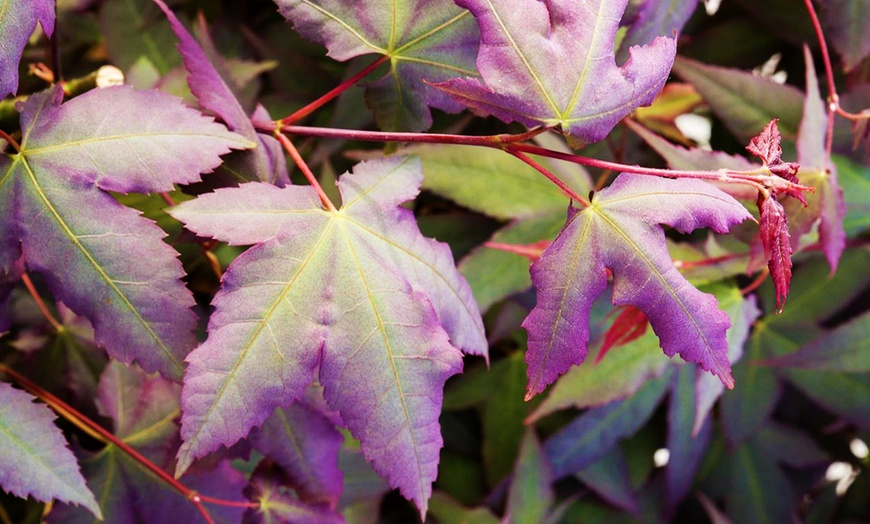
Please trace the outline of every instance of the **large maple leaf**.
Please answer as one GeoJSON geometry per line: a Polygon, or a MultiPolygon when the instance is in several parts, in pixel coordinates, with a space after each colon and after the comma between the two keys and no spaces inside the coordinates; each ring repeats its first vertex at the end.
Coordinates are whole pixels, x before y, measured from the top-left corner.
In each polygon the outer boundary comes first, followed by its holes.
{"type": "Polygon", "coordinates": [[[0,4],[0,34],[2,38],[0,48],[0,99],[17,91],[19,75],[18,66],[23,51],[38,22],[49,37],[53,32],[55,19],[55,0],[8,0],[0,4]]]}
{"type": "Polygon", "coordinates": [[[720,233],[726,233],[731,226],[751,217],[746,209],[729,195],[702,181],[655,178],[623,173],[607,188],[597,194],[589,207],[581,211],[572,210],[567,225],[530,269],[537,292],[537,305],[523,323],[529,334],[527,361],[529,381],[527,398],[539,393],[568,368],[585,360],[589,335],[589,315],[592,303],[607,287],[606,267],[612,271],[614,280],[613,305],[631,304],[644,312],[668,357],[678,353],[684,360],[697,363],[704,369],[715,374],[729,387],[734,384],[727,355],[726,332],[730,325],[728,315],[718,309],[715,297],[698,291],[676,270],[666,248],[662,223],[684,233],[707,226],[720,233]]]}
{"type": "Polygon", "coordinates": [[[504,1],[494,0],[456,0],[457,4],[470,10],[480,24],[481,40],[477,66],[483,81],[471,78],[454,79],[437,86],[465,105],[495,116],[506,122],[520,122],[528,126],[557,126],[576,144],[602,140],[618,122],[638,106],[650,104],[666,82],[675,54],[675,40],[659,36],[649,45],[629,48],[630,57],[621,67],[617,67],[614,52],[614,38],[628,0],[604,1],[553,0],[546,2],[535,0],[504,1]]]}
{"type": "Polygon", "coordinates": [[[180,381],[184,357],[195,344],[193,298],[180,280],[184,274],[174,251],[160,239],[166,234],[152,222],[140,217],[137,212],[119,204],[107,191],[123,193],[169,191],[174,183],[191,183],[220,163],[220,154],[254,145],[182,104],[179,99],[157,92],[140,92],[121,86],[92,91],[61,105],[62,89],[56,88],[32,96],[18,107],[21,114],[22,140],[19,153],[0,155],[0,274],[9,271],[23,253],[27,268],[42,275],[55,297],[93,322],[97,340],[113,356],[127,363],[135,359],[146,369],[180,381]]]}
{"type": "Polygon", "coordinates": [[[232,244],[257,244],[229,266],[215,300],[207,341],[191,353],[182,396],[182,436],[185,442],[179,453],[178,473],[183,472],[193,459],[244,437],[252,427],[261,424],[277,406],[287,406],[300,397],[318,369],[326,400],[361,443],[363,452],[375,468],[425,512],[442,442],[438,425],[444,381],[463,367],[459,350],[484,355],[487,349],[482,323],[469,287],[456,270],[448,247],[421,236],[412,213],[397,206],[416,195],[422,176],[419,160],[409,156],[363,162],[338,182],[344,206],[338,211],[325,211],[313,187],[292,186],[283,188],[255,183],[217,191],[181,205],[169,212],[198,234],[224,240],[232,244]]]}
{"type": "Polygon", "coordinates": [[[340,0],[275,0],[282,15],[293,22],[294,28],[305,37],[326,46],[332,58],[341,61],[368,54],[378,54],[389,57],[389,72],[366,87],[366,101],[373,111],[380,128],[387,130],[423,131],[432,125],[430,106],[450,112],[458,112],[464,107],[444,93],[429,86],[426,82],[440,82],[459,75],[477,75],[474,65],[478,43],[478,32],[469,13],[458,8],[449,0],[367,0],[352,2],[340,0]]]}

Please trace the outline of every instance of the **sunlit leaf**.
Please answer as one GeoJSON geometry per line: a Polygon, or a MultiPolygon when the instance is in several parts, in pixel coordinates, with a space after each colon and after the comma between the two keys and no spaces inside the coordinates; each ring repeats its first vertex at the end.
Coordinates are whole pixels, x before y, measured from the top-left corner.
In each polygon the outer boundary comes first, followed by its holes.
{"type": "Polygon", "coordinates": [[[476,75],[474,64],[478,42],[478,32],[469,13],[458,8],[450,0],[406,0],[395,2],[368,0],[350,3],[339,0],[275,0],[281,12],[303,36],[327,47],[332,58],[341,61],[368,54],[388,56],[389,72],[366,86],[366,99],[381,129],[419,131],[427,129],[433,124],[429,107],[457,113],[462,106],[428,84],[459,76],[476,75]]]}
{"type": "Polygon", "coordinates": [[[501,2],[490,0],[458,0],[457,4],[470,10],[477,20],[481,34],[481,45],[477,64],[482,80],[474,78],[456,79],[437,85],[455,99],[478,111],[493,115],[506,122],[519,122],[531,127],[540,125],[556,126],[577,145],[602,140],[620,120],[638,106],[650,104],[664,85],[674,58],[675,39],[660,37],[628,50],[631,58],[620,67],[616,65],[613,46],[618,25],[628,0],[582,2],[569,0],[501,2]]]}
{"type": "Polygon", "coordinates": [[[447,247],[421,236],[411,213],[397,206],[415,195],[422,176],[419,161],[407,156],[365,162],[338,182],[344,204],[339,211],[325,210],[312,187],[290,186],[284,188],[252,183],[202,196],[175,208],[170,213],[200,235],[217,237],[235,244],[259,244],[235,260],[224,276],[221,290],[215,298],[207,342],[191,353],[182,396],[182,434],[185,441],[179,453],[179,474],[196,458],[246,436],[250,429],[264,421],[276,407],[285,406],[298,399],[318,369],[326,400],[361,443],[364,454],[377,470],[424,512],[436,473],[441,440],[438,423],[444,381],[462,368],[460,350],[485,356],[487,347],[481,319],[466,282],[458,275],[447,247]]]}
{"type": "Polygon", "coordinates": [[[677,271],[666,249],[661,223],[687,233],[699,227],[710,227],[724,233],[733,225],[750,217],[746,209],[730,196],[705,183],[694,180],[673,180],[622,174],[607,188],[596,194],[589,207],[574,212],[565,228],[531,269],[538,295],[538,304],[523,324],[529,332],[529,350],[525,359],[529,367],[528,397],[537,394],[573,365],[581,363],[586,357],[589,336],[588,317],[592,303],[607,287],[606,267],[614,273],[613,305],[632,304],[645,313],[667,356],[679,354],[684,360],[697,363],[720,378],[728,387],[733,385],[727,354],[726,330],[731,325],[727,315],[716,308],[716,299],[693,288],[677,271]]]}
{"type": "Polygon", "coordinates": [[[198,182],[201,172],[210,171],[222,161],[218,156],[253,144],[187,107],[176,98],[157,92],[140,92],[121,86],[92,91],[61,105],[62,90],[57,88],[32,96],[20,106],[23,133],[20,153],[0,155],[0,198],[4,202],[0,216],[0,270],[6,271],[23,251],[28,269],[41,273],[55,297],[93,322],[97,340],[111,355],[126,362],[137,360],[147,371],[158,371],[172,379],[181,379],[184,357],[195,343],[193,332],[196,320],[190,309],[194,299],[180,280],[184,274],[173,250],[162,241],[163,231],[131,209],[121,206],[107,191],[123,193],[169,191],[175,183],[198,182]]]}

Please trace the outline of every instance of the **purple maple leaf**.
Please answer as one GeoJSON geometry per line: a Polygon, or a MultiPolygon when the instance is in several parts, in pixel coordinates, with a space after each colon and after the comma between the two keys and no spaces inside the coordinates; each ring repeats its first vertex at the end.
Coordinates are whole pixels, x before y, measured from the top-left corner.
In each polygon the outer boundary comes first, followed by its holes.
{"type": "Polygon", "coordinates": [[[35,398],[4,383],[0,382],[0,486],[4,491],[23,498],[30,496],[45,503],[53,499],[83,506],[97,518],[102,519],[99,506],[81,474],[75,457],[69,449],[62,433],[53,423],[55,416],[46,406],[34,403],[35,398]]]}
{"type": "Polygon", "coordinates": [[[617,67],[614,52],[614,38],[628,0],[604,1],[551,0],[547,2],[535,0],[502,1],[494,0],[456,0],[457,4],[470,10],[477,20],[482,35],[477,66],[483,81],[473,78],[455,79],[436,85],[455,99],[476,110],[493,115],[506,122],[520,122],[528,126],[558,126],[575,145],[602,140],[618,122],[638,106],[650,104],[666,82],[675,54],[675,39],[658,37],[650,45],[632,47],[629,51],[630,57],[621,67],[617,67]]]}
{"type": "Polygon", "coordinates": [[[709,227],[719,233],[726,233],[731,226],[751,217],[745,208],[730,196],[702,181],[655,178],[622,173],[610,186],[596,195],[589,207],[581,211],[574,210],[562,232],[530,268],[537,293],[537,305],[523,323],[529,334],[527,358],[529,380],[527,399],[540,392],[569,368],[585,360],[589,336],[589,315],[592,303],[607,287],[606,268],[612,270],[614,282],[613,305],[631,304],[646,313],[666,355],[680,354],[684,360],[697,363],[705,370],[714,373],[728,387],[734,386],[727,354],[726,330],[731,326],[728,315],[718,309],[715,297],[697,290],[676,270],[666,249],[664,232],[659,224],[666,224],[685,234],[699,227],[709,227]]]}
{"type": "Polygon", "coordinates": [[[478,43],[478,33],[469,14],[458,8],[449,0],[404,0],[399,4],[374,0],[360,0],[353,2],[341,0],[275,0],[281,14],[305,37],[326,46],[332,58],[341,61],[368,54],[379,54],[390,58],[390,68],[386,74],[366,86],[366,102],[373,111],[379,126],[386,130],[423,131],[432,125],[430,106],[450,112],[458,112],[464,107],[428,83],[445,81],[459,74],[476,75],[474,65],[478,43]]]}
{"type": "MultiPolygon", "coordinates": [[[[250,119],[232,91],[201,47],[162,0],[153,0],[166,15],[173,31],[179,39],[178,48],[188,72],[187,81],[192,93],[199,101],[202,108],[216,115],[233,131],[256,143],[259,146],[252,150],[237,153],[238,158],[232,162],[240,164],[233,171],[249,179],[257,179],[282,185],[289,181],[282,149],[275,138],[257,133],[250,119]]],[[[258,107],[258,119],[265,121],[271,120],[265,109],[258,107]]]]}
{"type": "Polygon", "coordinates": [[[177,472],[183,472],[195,458],[241,439],[255,426],[262,424],[277,406],[287,406],[300,397],[317,372],[330,408],[337,410],[375,469],[425,512],[437,468],[441,439],[438,423],[445,380],[462,369],[460,349],[481,355],[488,351],[482,323],[468,285],[458,273],[447,246],[421,236],[412,212],[397,206],[416,195],[422,176],[419,160],[412,157],[397,157],[362,163],[338,182],[343,204],[338,212],[325,211],[313,187],[293,186],[280,188],[256,182],[204,195],[169,212],[196,233],[238,244],[257,244],[234,261],[225,274],[214,304],[207,341],[191,353],[182,396],[182,445],[177,472]]]}
{"type": "Polygon", "coordinates": [[[123,193],[169,191],[175,183],[192,183],[221,162],[220,154],[254,145],[182,104],[181,100],[159,92],[139,92],[124,86],[91,91],[61,105],[63,91],[59,88],[32,95],[18,106],[21,116],[22,140],[18,154],[0,154],[0,273],[8,272],[23,252],[27,269],[40,273],[56,298],[93,322],[97,342],[122,361],[136,360],[148,371],[158,371],[168,378],[182,379],[184,355],[195,345],[193,297],[180,280],[184,273],[174,251],[162,239],[166,234],[152,222],[139,216],[138,212],[120,205],[108,191],[123,193]]]}
{"type": "Polygon", "coordinates": [[[23,51],[38,22],[49,37],[53,33],[55,18],[55,0],[10,0],[3,3],[0,13],[0,35],[2,35],[2,45],[0,45],[0,98],[16,93],[19,79],[18,65],[23,51]]]}

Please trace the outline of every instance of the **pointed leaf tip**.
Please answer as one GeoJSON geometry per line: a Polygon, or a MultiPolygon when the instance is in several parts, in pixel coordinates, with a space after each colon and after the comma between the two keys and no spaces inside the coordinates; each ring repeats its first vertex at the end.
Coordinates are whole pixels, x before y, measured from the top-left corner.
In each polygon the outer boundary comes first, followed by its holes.
{"type": "Polygon", "coordinates": [[[614,43],[617,30],[628,0],[589,0],[581,6],[570,0],[495,2],[484,0],[457,0],[457,4],[470,10],[480,26],[481,41],[477,65],[482,78],[458,78],[434,85],[466,106],[494,116],[506,122],[520,122],[530,127],[541,125],[560,128],[574,146],[603,139],[619,121],[638,106],[650,104],[664,85],[674,61],[676,46],[674,38],[658,37],[647,45],[631,47],[629,59],[621,66],[616,65],[614,43]]]}
{"type": "Polygon", "coordinates": [[[612,271],[614,280],[613,305],[633,305],[645,313],[667,356],[678,354],[719,377],[725,385],[733,385],[727,353],[726,331],[730,326],[729,316],[720,310],[714,296],[695,290],[675,268],[666,248],[664,233],[659,224],[668,225],[684,233],[706,226],[720,233],[751,216],[739,202],[711,185],[695,180],[676,180],[623,174],[595,196],[591,206],[573,215],[557,238],[530,268],[538,299],[536,306],[523,323],[529,334],[527,357],[529,382],[527,398],[539,393],[562,373],[585,359],[590,335],[589,316],[592,304],[607,286],[606,268],[612,271]]]}

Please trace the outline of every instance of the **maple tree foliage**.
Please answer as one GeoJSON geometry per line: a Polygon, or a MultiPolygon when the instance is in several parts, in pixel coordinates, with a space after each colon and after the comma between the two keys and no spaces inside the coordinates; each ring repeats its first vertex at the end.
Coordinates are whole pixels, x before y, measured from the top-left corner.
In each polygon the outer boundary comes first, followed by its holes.
{"type": "MultiPolygon", "coordinates": [[[[816,494],[799,496],[789,478],[822,469],[869,428],[867,273],[867,151],[848,147],[866,138],[870,17],[854,17],[847,2],[829,2],[818,14],[809,0],[792,35],[775,15],[755,17],[775,1],[735,2],[721,15],[707,15],[696,0],[394,0],[279,0],[247,3],[146,0],[64,2],[8,0],[0,9],[0,322],[0,520],[29,522],[362,522],[407,520],[537,522],[647,515],[658,522],[694,518],[693,489],[713,521],[724,510],[734,522],[777,521],[834,507],[816,494]],[[763,63],[771,43],[804,42],[803,60],[790,60],[787,84],[721,64],[744,62],[716,51],[735,33],[763,63]],[[662,475],[646,473],[638,451],[657,437],[671,453],[662,475]],[[795,414],[828,416],[835,445],[816,444],[818,422],[795,414]],[[96,62],[120,66],[123,85],[108,85],[96,62]],[[684,117],[713,121],[709,137],[687,130],[684,117]],[[654,415],[664,402],[667,431],[654,415]]],[[[865,517],[843,502],[843,519],[865,517]]]]}

